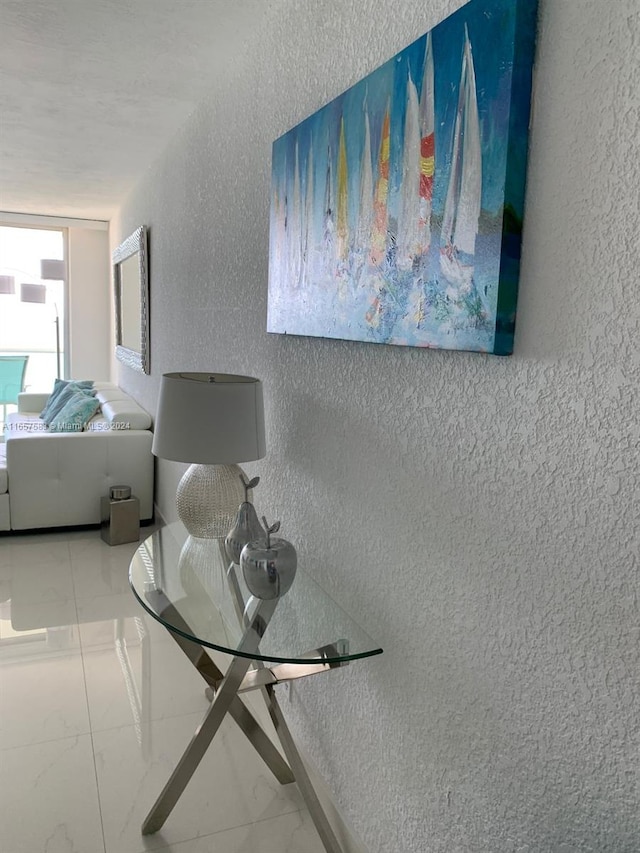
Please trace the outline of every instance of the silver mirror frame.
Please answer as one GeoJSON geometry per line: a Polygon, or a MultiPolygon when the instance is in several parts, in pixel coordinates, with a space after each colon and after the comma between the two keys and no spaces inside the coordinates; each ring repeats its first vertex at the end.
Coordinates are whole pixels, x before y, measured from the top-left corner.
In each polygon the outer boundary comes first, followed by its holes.
{"type": "Polygon", "coordinates": [[[146,374],[150,374],[149,313],[149,295],[147,230],[145,226],[141,226],[114,250],[112,255],[115,298],[115,338],[116,342],[115,353],[117,359],[131,368],[146,374]],[[137,254],[139,259],[140,307],[141,326],[140,331],[140,352],[122,345],[123,320],[122,315],[123,301],[121,291],[122,284],[121,271],[121,265],[125,260],[137,254]]]}

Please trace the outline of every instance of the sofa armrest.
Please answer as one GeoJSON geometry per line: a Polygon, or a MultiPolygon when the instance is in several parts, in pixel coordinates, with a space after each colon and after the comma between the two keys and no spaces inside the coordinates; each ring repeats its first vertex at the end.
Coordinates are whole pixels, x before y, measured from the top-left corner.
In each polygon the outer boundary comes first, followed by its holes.
{"type": "Polygon", "coordinates": [[[48,393],[26,392],[22,392],[18,394],[18,412],[23,413],[40,413],[44,408],[50,395],[48,393]]]}

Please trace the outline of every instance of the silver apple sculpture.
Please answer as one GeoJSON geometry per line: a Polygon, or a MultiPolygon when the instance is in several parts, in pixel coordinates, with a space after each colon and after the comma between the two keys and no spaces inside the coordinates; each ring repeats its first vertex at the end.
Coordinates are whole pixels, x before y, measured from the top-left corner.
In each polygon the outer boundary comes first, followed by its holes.
{"type": "Polygon", "coordinates": [[[280,528],[279,520],[270,526],[263,515],[262,520],[266,534],[246,544],[242,550],[240,558],[240,564],[247,587],[255,597],[265,600],[274,599],[284,595],[292,585],[297,569],[297,556],[294,546],[286,540],[272,537],[280,528]]]}
{"type": "Polygon", "coordinates": [[[249,492],[258,485],[260,478],[256,477],[248,481],[241,475],[241,480],[245,490],[245,499],[239,508],[234,523],[225,540],[225,549],[228,559],[233,563],[239,566],[242,549],[248,542],[260,538],[263,533],[254,505],[249,499],[249,492]]]}

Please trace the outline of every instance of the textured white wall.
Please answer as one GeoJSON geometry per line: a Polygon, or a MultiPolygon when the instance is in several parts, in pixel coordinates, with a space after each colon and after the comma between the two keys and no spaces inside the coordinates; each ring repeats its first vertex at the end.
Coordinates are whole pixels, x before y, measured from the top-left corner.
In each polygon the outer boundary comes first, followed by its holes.
{"type": "MultiPolygon", "coordinates": [[[[115,243],[141,223],[150,226],[152,377],[119,368],[120,382],[153,412],[161,373],[177,369],[210,369],[257,374],[265,383],[269,453],[264,461],[246,468],[264,477],[255,500],[297,545],[303,563],[381,640],[385,655],[295,686],[287,712],[306,749],[326,777],[341,809],[372,853],[495,851],[636,851],[640,848],[639,755],[640,628],[637,589],[640,502],[639,333],[640,41],[636,0],[542,0],[516,352],[511,359],[266,335],[270,142],[460,6],[444,0],[277,0],[260,32],[248,33],[214,91],[127,201],[111,240],[115,243]]],[[[158,500],[169,518],[179,466],[160,463],[158,500]]]]}
{"type": "Polygon", "coordinates": [[[110,370],[109,348],[111,318],[113,313],[110,308],[111,280],[111,267],[109,253],[109,236],[107,231],[75,227],[68,229],[69,299],[70,376],[76,378],[89,377],[108,378],[110,370]]]}

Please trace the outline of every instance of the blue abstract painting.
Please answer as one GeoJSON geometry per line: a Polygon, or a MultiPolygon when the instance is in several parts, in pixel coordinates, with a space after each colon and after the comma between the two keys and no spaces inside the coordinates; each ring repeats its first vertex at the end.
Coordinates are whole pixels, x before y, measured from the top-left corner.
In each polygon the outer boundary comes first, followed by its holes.
{"type": "Polygon", "coordinates": [[[269,332],[509,355],[513,350],[522,234],[537,0],[473,0],[355,85],[274,142],[272,160],[269,279],[267,328],[269,332]]]}

